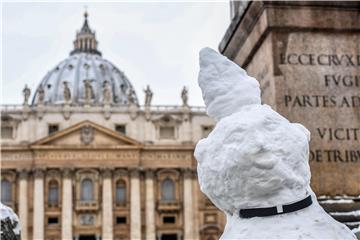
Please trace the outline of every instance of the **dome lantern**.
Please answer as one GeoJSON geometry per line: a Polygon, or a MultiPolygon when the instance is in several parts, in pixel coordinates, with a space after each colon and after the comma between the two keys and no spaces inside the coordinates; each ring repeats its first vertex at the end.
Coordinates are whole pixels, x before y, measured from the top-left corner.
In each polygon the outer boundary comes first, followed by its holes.
{"type": "Polygon", "coordinates": [[[84,22],[82,27],[80,31],[76,33],[76,38],[74,42],[74,49],[75,50],[71,51],[70,55],[81,52],[96,54],[101,56],[101,52],[97,50],[97,47],[98,43],[95,36],[95,31],[92,31],[89,25],[88,20],[88,14],[86,11],[84,14],[84,22]]]}

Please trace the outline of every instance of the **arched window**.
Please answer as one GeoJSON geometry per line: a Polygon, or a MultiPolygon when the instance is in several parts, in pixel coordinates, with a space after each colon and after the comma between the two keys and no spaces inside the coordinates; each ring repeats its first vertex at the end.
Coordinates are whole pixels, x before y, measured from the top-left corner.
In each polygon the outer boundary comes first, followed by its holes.
{"type": "Polygon", "coordinates": [[[125,204],[126,202],[126,183],[124,181],[120,180],[118,182],[117,180],[116,187],[116,204],[125,204]]]}
{"type": "Polygon", "coordinates": [[[82,180],[81,185],[81,200],[84,201],[90,201],[94,200],[94,196],[93,181],[91,179],[87,178],[86,178],[82,180]]]}
{"type": "Polygon", "coordinates": [[[162,183],[162,192],[161,199],[165,201],[174,201],[175,199],[175,188],[173,180],[169,179],[171,178],[166,178],[162,183]]]}
{"type": "Polygon", "coordinates": [[[2,179],[1,182],[1,202],[3,202],[5,204],[11,203],[12,201],[12,187],[10,181],[6,180],[7,179],[2,179]]]}
{"type": "Polygon", "coordinates": [[[48,185],[48,204],[51,205],[58,205],[59,203],[59,186],[57,181],[53,180],[51,180],[48,185]]]}

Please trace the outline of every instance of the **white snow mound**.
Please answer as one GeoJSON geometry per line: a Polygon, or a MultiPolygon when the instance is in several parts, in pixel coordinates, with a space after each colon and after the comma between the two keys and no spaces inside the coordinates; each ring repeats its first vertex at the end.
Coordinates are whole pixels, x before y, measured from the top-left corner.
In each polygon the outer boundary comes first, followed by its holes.
{"type": "Polygon", "coordinates": [[[349,229],[332,218],[322,209],[310,187],[310,169],[308,164],[310,133],[302,124],[292,123],[266,105],[260,105],[260,91],[256,79],[250,77],[237,65],[213,50],[206,48],[200,51],[200,67],[199,82],[209,115],[220,120],[207,138],[198,141],[194,154],[198,162],[197,172],[201,189],[213,203],[227,214],[228,221],[221,239],[356,239],[349,229]],[[302,200],[310,193],[314,204],[306,208],[290,213],[266,217],[240,218],[239,209],[270,207],[292,203],[302,200]]]}

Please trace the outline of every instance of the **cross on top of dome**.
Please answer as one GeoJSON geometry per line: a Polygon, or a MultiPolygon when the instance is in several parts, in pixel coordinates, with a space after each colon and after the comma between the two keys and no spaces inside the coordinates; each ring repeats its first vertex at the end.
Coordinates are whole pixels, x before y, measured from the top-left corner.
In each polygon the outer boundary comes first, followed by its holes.
{"type": "Polygon", "coordinates": [[[82,33],[92,33],[92,32],[89,26],[87,18],[88,16],[88,14],[86,10],[84,14],[85,19],[82,27],[81,30],[82,33]]]}
{"type": "Polygon", "coordinates": [[[95,31],[92,31],[89,25],[88,20],[88,15],[87,11],[85,11],[84,16],[84,22],[82,27],[80,31],[76,33],[76,38],[74,42],[74,50],[69,54],[71,55],[82,52],[96,54],[101,56],[101,52],[97,50],[97,47],[98,43],[95,36],[95,31]]]}

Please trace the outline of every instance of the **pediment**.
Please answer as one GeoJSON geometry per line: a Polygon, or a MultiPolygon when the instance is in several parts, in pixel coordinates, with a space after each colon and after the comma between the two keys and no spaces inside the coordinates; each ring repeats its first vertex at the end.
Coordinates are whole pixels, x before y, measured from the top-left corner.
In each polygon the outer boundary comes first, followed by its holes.
{"type": "Polygon", "coordinates": [[[93,122],[86,120],[46,137],[36,141],[30,146],[35,147],[50,146],[77,147],[119,147],[123,146],[134,147],[140,147],[141,143],[135,140],[115,131],[97,124],[93,122]]]}

